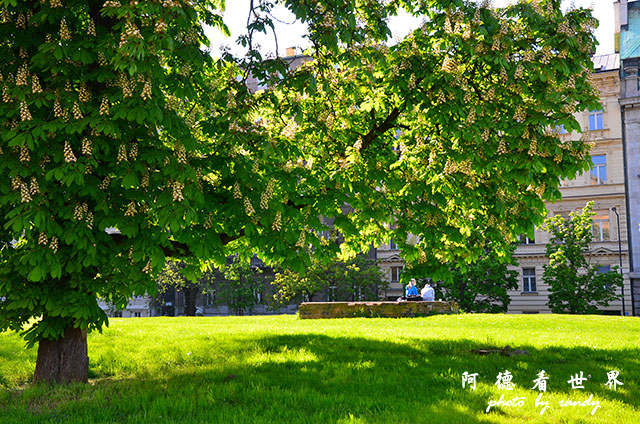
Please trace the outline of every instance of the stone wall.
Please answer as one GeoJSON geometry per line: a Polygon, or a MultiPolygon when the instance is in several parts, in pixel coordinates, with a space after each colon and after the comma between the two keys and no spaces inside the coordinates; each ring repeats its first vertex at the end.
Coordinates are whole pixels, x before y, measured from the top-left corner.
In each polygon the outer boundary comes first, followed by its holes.
{"type": "Polygon", "coordinates": [[[299,308],[299,317],[303,319],[334,318],[365,317],[406,317],[425,316],[437,314],[451,314],[460,312],[457,302],[436,301],[430,302],[421,301],[423,302],[306,302],[301,304],[299,308]]]}

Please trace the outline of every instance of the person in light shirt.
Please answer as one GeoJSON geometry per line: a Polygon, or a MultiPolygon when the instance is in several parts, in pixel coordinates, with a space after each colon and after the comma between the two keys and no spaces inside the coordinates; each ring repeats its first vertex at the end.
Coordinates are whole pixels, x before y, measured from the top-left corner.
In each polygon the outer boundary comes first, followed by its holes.
{"type": "Polygon", "coordinates": [[[428,282],[422,290],[421,293],[423,301],[434,301],[435,299],[435,294],[434,290],[428,282]]]}

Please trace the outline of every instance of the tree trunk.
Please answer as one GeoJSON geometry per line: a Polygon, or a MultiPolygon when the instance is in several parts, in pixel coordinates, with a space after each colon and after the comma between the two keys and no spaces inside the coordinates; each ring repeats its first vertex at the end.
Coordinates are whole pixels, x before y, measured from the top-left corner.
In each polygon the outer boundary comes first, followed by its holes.
{"type": "Polygon", "coordinates": [[[196,301],[198,288],[184,288],[183,291],[185,299],[185,316],[195,316],[196,312],[196,301]]]}
{"type": "Polygon", "coordinates": [[[458,304],[459,302],[459,308],[466,310],[465,304],[464,301],[464,297],[467,285],[465,282],[461,282],[459,289],[459,299],[458,304]]]}
{"type": "Polygon", "coordinates": [[[87,338],[86,330],[75,328],[67,328],[63,337],[57,340],[41,340],[39,343],[35,373],[34,374],[34,383],[67,383],[77,382],[86,383],[88,380],[88,361],[87,338]]]}

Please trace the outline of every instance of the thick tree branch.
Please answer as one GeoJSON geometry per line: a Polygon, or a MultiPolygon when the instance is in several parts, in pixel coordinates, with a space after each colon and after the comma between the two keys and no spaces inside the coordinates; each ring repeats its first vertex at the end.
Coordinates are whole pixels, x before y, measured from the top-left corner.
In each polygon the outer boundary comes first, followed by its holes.
{"type": "MultiPolygon", "coordinates": [[[[409,99],[405,98],[403,104],[399,107],[394,107],[384,121],[378,125],[373,127],[367,134],[362,137],[362,149],[364,150],[368,149],[375,139],[380,135],[397,126],[397,119],[406,107],[409,99]]],[[[419,77],[415,83],[418,88],[425,77],[419,77]]],[[[375,113],[372,109],[372,119],[375,113]]]]}
{"type": "Polygon", "coordinates": [[[366,150],[378,136],[384,133],[395,126],[395,122],[400,114],[400,109],[396,107],[391,112],[383,122],[376,126],[371,129],[367,134],[362,137],[362,150],[366,150]]]}
{"type": "MultiPolygon", "coordinates": [[[[170,246],[162,246],[161,248],[165,256],[170,257],[182,257],[193,256],[188,244],[186,243],[170,240],[170,246]]],[[[238,239],[244,235],[244,231],[241,229],[238,235],[218,234],[223,245],[226,245],[233,241],[238,239]]],[[[128,237],[119,233],[113,233],[109,234],[116,245],[122,245],[128,238],[128,237]]]]}

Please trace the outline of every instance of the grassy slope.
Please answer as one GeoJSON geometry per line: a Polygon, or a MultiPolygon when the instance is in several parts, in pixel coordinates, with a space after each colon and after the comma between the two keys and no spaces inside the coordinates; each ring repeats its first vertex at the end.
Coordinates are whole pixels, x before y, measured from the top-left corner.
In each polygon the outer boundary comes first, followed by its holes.
{"type": "Polygon", "coordinates": [[[60,422],[201,423],[319,423],[342,422],[377,423],[559,423],[640,423],[640,318],[583,316],[462,315],[407,319],[300,320],[292,316],[257,317],[114,319],[102,335],[93,333],[89,338],[91,386],[33,387],[24,384],[33,372],[36,350],[25,351],[19,338],[13,334],[0,334],[0,423],[60,422]],[[550,377],[546,397],[552,407],[542,417],[534,404],[537,394],[530,389],[537,374],[543,368],[550,377]],[[506,398],[527,397],[527,403],[519,408],[501,407],[486,415],[487,400],[499,398],[502,392],[506,398]],[[476,348],[500,348],[507,345],[530,352],[524,356],[476,355],[469,351],[476,348]],[[591,407],[558,407],[559,399],[585,400],[592,393],[600,403],[600,409],[590,416],[591,407]],[[513,374],[517,390],[500,392],[494,384],[498,373],[507,369],[513,374]],[[607,371],[618,369],[624,386],[615,393],[604,386],[607,371]],[[461,388],[461,376],[464,371],[480,373],[477,391],[461,388]],[[590,376],[583,391],[571,389],[566,380],[581,371],[590,376]]]}

